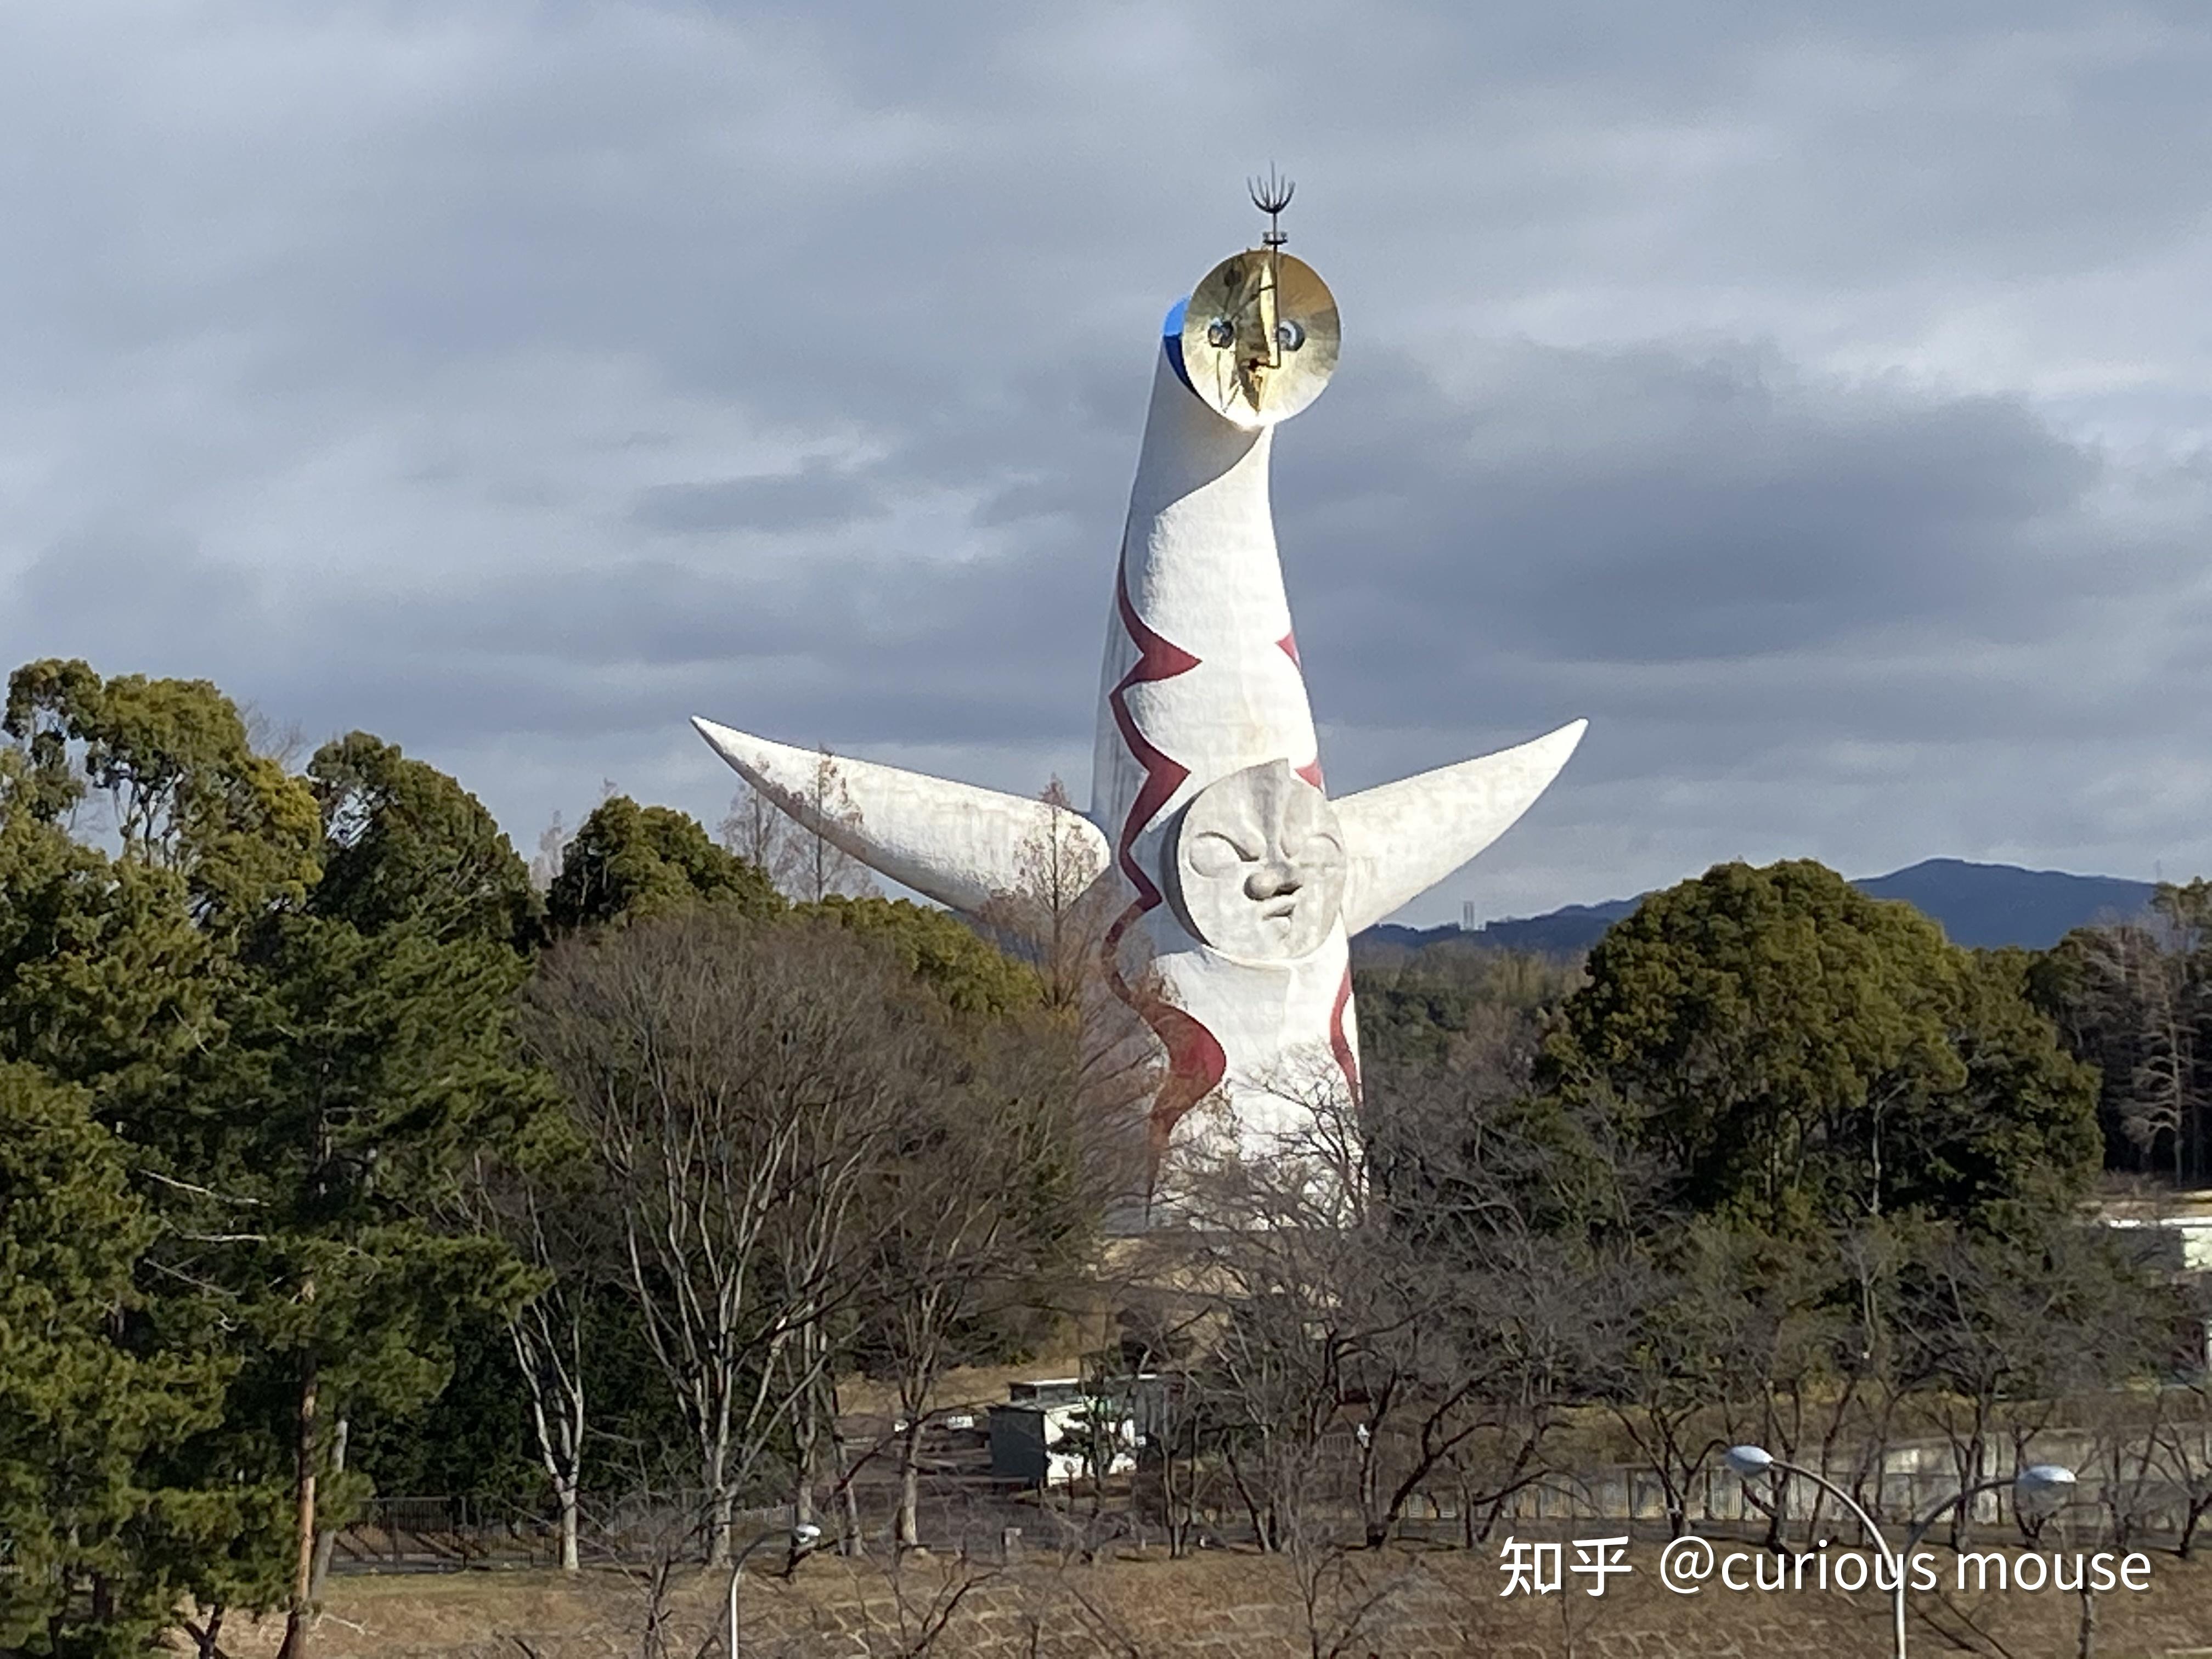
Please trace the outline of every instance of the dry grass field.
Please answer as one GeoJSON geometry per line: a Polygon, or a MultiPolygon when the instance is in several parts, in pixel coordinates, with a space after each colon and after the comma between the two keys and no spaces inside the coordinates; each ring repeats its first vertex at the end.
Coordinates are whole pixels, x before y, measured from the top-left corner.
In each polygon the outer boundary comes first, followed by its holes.
{"type": "MultiPolygon", "coordinates": [[[[956,1659],[1437,1659],[1464,1655],[1498,1659],[1875,1659],[1889,1652],[1887,1601],[1871,1593],[1667,1594],[1656,1581],[1656,1544],[1638,1543],[1629,1557],[1638,1571],[1594,1598],[1578,1590],[1536,1599],[1499,1597],[1504,1577],[1492,1558],[1458,1552],[1398,1552],[1303,1561],[1224,1552],[1176,1561],[1158,1554],[1076,1565],[1032,1558],[1009,1565],[916,1556],[907,1561],[815,1559],[789,1582],[749,1575],[743,1587],[744,1653],[763,1659],[933,1654],[956,1659]]],[[[688,1659],[720,1653],[725,1579],[684,1568],[656,1593],[650,1575],[596,1569],[568,1582],[538,1572],[351,1577],[336,1582],[313,1647],[320,1659],[688,1659]]],[[[2081,1659],[2081,1599],[2068,1593],[1916,1595],[1911,1638],[1916,1654],[1981,1654],[1995,1659],[2081,1659]]],[[[2212,1564],[2154,1556],[2149,1590],[2097,1598],[2089,1659],[2166,1659],[2212,1655],[2212,1564]]],[[[223,1647],[235,1659],[269,1659],[280,1632],[275,1623],[225,1629],[223,1647]]]]}

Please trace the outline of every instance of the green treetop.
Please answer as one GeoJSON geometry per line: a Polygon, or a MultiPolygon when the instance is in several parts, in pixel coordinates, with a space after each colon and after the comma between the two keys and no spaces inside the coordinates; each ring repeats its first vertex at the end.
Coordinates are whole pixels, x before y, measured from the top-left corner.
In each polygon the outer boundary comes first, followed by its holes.
{"type": "Polygon", "coordinates": [[[326,745],[304,779],[255,750],[238,709],[206,682],[99,677],[82,663],[43,662],[9,680],[0,780],[0,1059],[30,1063],[47,1078],[82,1083],[142,1223],[112,1230],[113,1261],[138,1300],[100,1335],[115,1353],[176,1368],[211,1362],[226,1379],[220,1413],[115,1443],[131,1471],[112,1501],[127,1517],[132,1547],[98,1565],[88,1631],[54,1651],[91,1655],[128,1626],[121,1610],[183,1591],[215,1607],[289,1604],[288,1656],[304,1653],[309,1561],[341,1419],[358,1405],[404,1412],[442,1387],[459,1324],[513,1306],[530,1285],[504,1245],[447,1224],[448,1200],[476,1156],[525,1132],[542,1086],[510,1054],[507,1024],[532,917],[526,872],[480,806],[451,780],[363,733],[326,745]],[[105,797],[113,852],[71,833],[87,793],[105,797]]]}
{"type": "Polygon", "coordinates": [[[1591,951],[1588,984],[1567,1000],[1545,1054],[1544,1080],[1611,1117],[1675,1173],[1674,1197],[1697,1210],[1731,1212],[1774,1231],[1905,1207],[1994,1219],[2000,1206],[2078,1194],[2094,1166],[2094,1077],[2060,1053],[2053,1027],[2025,1003],[2017,963],[1978,962],[1909,906],[1869,899],[1825,866],[1802,860],[1758,868],[1731,863],[1649,898],[1591,951]]]}
{"type": "Polygon", "coordinates": [[[715,844],[696,819],[674,809],[639,805],[624,795],[605,800],[589,815],[563,851],[562,865],[547,896],[548,921],[556,933],[704,902],[732,907],[740,914],[763,918],[781,913],[784,903],[763,871],[715,844]]]}
{"type": "Polygon", "coordinates": [[[60,819],[88,786],[104,795],[125,860],[184,876],[196,919],[208,926],[245,927],[274,906],[300,901],[318,876],[321,826],[313,796],[273,758],[255,752],[240,710],[210,683],[128,676],[104,681],[83,662],[50,659],[25,665],[11,676],[2,730],[22,742],[36,787],[33,811],[50,820],[60,819]]]}
{"type": "Polygon", "coordinates": [[[877,943],[907,972],[927,986],[957,1012],[994,1018],[1036,1006],[1042,996],[1042,983],[1036,971],[991,945],[954,915],[908,901],[834,895],[797,908],[795,916],[819,918],[877,943]]]}
{"type": "Polygon", "coordinates": [[[367,933],[408,921],[441,940],[472,937],[523,947],[534,939],[539,907],[526,866],[482,803],[452,778],[371,735],[356,732],[319,748],[307,769],[322,816],[325,866],[312,900],[315,913],[346,921],[367,933]]]}

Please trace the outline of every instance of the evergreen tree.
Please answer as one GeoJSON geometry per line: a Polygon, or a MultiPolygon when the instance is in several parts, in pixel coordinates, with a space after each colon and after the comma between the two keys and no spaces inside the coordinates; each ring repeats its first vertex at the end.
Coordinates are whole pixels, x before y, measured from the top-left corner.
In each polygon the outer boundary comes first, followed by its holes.
{"type": "Polygon", "coordinates": [[[321,747],[307,769],[323,820],[324,865],[311,902],[316,914],[344,919],[368,933],[404,921],[424,928],[437,940],[473,938],[526,949],[535,943],[542,908],[522,861],[489,811],[453,779],[369,734],[356,732],[321,747]]]}
{"type": "Polygon", "coordinates": [[[503,1244],[441,1224],[474,1152],[520,1133],[542,1094],[509,1054],[507,1013],[526,966],[514,946],[528,930],[526,874],[480,807],[450,780],[360,733],[324,749],[311,783],[254,751],[238,710],[208,683],[100,678],[81,662],[31,664],[10,679],[1,854],[21,878],[0,928],[0,951],[64,947],[24,1001],[0,996],[0,1023],[24,1056],[94,1088],[98,1115],[122,1138],[154,1230],[137,1275],[148,1296],[142,1340],[157,1355],[222,1353],[230,1371],[220,1421],[147,1444],[141,1486],[179,1494],[138,1517],[137,1571],[214,1607],[288,1605],[288,1659],[304,1654],[314,1542],[339,1419],[359,1402],[396,1412],[418,1407],[445,1384],[453,1331],[479,1310],[511,1308],[529,1284],[503,1244]],[[88,788],[104,795],[118,850],[110,858],[67,836],[70,815],[88,788]]]}
{"type": "Polygon", "coordinates": [[[704,902],[728,906],[739,915],[764,919],[781,912],[783,902],[765,872],[715,843],[696,820],[672,808],[640,805],[626,796],[615,796],[595,808],[563,849],[561,867],[546,896],[548,921],[556,934],[704,902]]]}
{"type": "Polygon", "coordinates": [[[961,1014],[994,1017],[1036,1006],[1043,991],[1036,971],[1001,951],[953,914],[903,900],[836,895],[795,907],[794,919],[819,919],[872,941],[886,951],[902,970],[933,990],[951,1009],[961,1014]]]}
{"type": "Polygon", "coordinates": [[[1591,951],[1587,985],[1567,1000],[1546,1051],[1543,1079],[1564,1096],[1613,1119],[1677,1173],[1674,1195],[1695,1210],[1729,1212],[1777,1233],[1905,1206],[1995,1222],[2023,1203],[2044,1210],[2078,1195],[2094,1169],[2094,1076],[2058,1049],[2054,1028],[2024,1000],[2021,962],[1978,963],[1909,906],[1869,899],[1819,864],[1800,860],[1758,868],[1731,863],[1647,899],[1591,951]]]}
{"type": "Polygon", "coordinates": [[[89,1117],[87,1091],[52,1083],[29,1065],[0,1062],[0,1650],[102,1658],[141,1651],[169,1620],[175,1583],[144,1551],[143,1520],[155,1506],[184,1496],[150,1490],[144,1481],[150,1452],[211,1421],[220,1407],[223,1364],[212,1357],[140,1351],[132,1328],[143,1300],[133,1274],[155,1231],[153,1218],[129,1189],[123,1143],[89,1117]]]}

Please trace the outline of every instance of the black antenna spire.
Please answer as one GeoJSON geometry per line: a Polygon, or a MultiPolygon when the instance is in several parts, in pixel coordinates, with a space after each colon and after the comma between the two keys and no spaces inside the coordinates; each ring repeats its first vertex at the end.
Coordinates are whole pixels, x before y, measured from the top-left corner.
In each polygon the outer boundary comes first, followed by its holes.
{"type": "Polygon", "coordinates": [[[1255,177],[1248,179],[1248,190],[1254,205],[1269,216],[1269,228],[1263,239],[1264,245],[1272,249],[1280,248],[1287,240],[1287,235],[1279,229],[1279,215],[1290,204],[1295,191],[1295,181],[1286,178],[1279,179],[1273,161],[1265,182],[1255,177]]]}

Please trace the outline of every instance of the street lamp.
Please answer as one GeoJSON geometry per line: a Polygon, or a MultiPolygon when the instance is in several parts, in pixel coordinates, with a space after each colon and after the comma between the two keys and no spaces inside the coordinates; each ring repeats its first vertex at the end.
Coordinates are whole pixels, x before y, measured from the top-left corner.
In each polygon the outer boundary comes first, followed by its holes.
{"type": "Polygon", "coordinates": [[[1894,1551],[1870,1515],[1848,1493],[1814,1471],[1780,1461],[1760,1447],[1747,1444],[1729,1448],[1723,1455],[1727,1467],[1745,1480],[1775,1471],[1806,1479],[1831,1494],[1851,1511],[1880,1549],[1892,1572],[1893,1659],[1907,1659],[1906,1633],[1905,1567],[1928,1529],[1946,1514],[1982,1493],[2009,1486],[2014,1489],[2016,1507],[2028,1510],[2059,1504],[2070,1496],[2077,1482],[2074,1470],[2060,1464],[2039,1464],[2024,1467],[2013,1476],[1984,1481],[1961,1490],[1908,1522],[1903,1552],[1894,1551]]]}
{"type": "MultiPolygon", "coordinates": [[[[770,1532],[754,1538],[738,1555],[732,1564],[727,1594],[727,1620],[726,1640],[728,1659],[736,1659],[738,1652],[738,1591],[744,1561],[758,1548],[780,1536],[770,1532]]],[[[789,1561],[793,1565],[816,1547],[822,1536],[821,1528],[811,1523],[799,1523],[791,1528],[786,1536],[789,1552],[789,1561]]]]}

